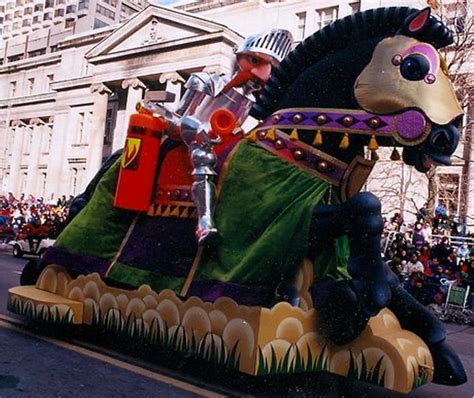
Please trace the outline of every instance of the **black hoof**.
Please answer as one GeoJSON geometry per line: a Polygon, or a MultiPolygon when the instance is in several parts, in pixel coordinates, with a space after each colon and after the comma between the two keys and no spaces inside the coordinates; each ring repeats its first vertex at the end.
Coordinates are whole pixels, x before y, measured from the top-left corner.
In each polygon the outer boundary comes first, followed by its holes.
{"type": "Polygon", "coordinates": [[[429,347],[432,355],[435,369],[434,374],[433,383],[454,386],[462,384],[466,382],[467,378],[464,367],[456,353],[451,348],[451,347],[444,342],[429,347]]]}
{"type": "Polygon", "coordinates": [[[313,297],[318,314],[320,333],[336,344],[341,345],[349,343],[358,337],[362,333],[366,326],[369,319],[361,307],[359,299],[348,281],[342,281],[338,282],[332,281],[324,281],[326,282],[316,284],[313,288],[313,297]]]}

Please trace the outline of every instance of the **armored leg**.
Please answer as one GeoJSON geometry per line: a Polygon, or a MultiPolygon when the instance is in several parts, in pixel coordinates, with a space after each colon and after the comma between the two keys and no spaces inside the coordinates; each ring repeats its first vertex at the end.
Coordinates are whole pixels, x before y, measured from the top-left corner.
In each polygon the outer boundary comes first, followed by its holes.
{"type": "Polygon", "coordinates": [[[196,235],[199,245],[212,246],[219,242],[219,235],[213,220],[213,211],[215,203],[215,194],[216,188],[213,180],[216,175],[214,168],[217,160],[213,148],[212,140],[204,129],[201,123],[196,119],[192,117],[184,117],[182,120],[181,135],[182,139],[186,143],[193,167],[193,174],[195,181],[192,188],[193,199],[197,209],[198,215],[198,225],[196,231],[196,235]]]}
{"type": "Polygon", "coordinates": [[[195,175],[195,181],[192,187],[193,200],[195,202],[199,218],[196,233],[199,245],[211,245],[218,243],[219,239],[219,235],[213,219],[213,213],[215,197],[215,192],[216,188],[211,176],[207,175],[195,175]]]}

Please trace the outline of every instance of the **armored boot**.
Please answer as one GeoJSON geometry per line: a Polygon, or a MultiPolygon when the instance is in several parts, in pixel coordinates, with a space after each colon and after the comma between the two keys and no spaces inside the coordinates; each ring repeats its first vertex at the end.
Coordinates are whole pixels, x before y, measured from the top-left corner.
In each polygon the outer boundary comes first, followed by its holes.
{"type": "Polygon", "coordinates": [[[213,176],[207,175],[195,175],[195,181],[193,184],[192,189],[193,199],[197,209],[198,215],[198,225],[196,231],[196,235],[199,245],[212,246],[217,245],[221,239],[213,219],[213,212],[216,188],[214,183],[212,180],[213,176]]]}

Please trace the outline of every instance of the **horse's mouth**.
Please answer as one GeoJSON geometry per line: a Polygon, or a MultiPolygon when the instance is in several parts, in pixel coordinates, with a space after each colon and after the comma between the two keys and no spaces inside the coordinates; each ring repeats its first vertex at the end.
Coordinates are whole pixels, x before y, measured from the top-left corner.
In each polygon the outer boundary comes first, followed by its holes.
{"type": "Polygon", "coordinates": [[[451,157],[447,155],[437,154],[427,154],[422,151],[421,148],[405,148],[403,152],[403,159],[405,163],[409,165],[414,167],[418,171],[424,173],[428,172],[432,167],[443,165],[447,166],[451,165],[451,157]]]}

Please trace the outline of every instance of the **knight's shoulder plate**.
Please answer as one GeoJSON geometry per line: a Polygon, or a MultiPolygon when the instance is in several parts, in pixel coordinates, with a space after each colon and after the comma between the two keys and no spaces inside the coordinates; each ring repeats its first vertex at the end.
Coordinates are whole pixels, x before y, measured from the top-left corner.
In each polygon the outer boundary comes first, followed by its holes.
{"type": "Polygon", "coordinates": [[[227,81],[222,77],[216,74],[212,74],[207,72],[199,72],[191,74],[185,85],[185,88],[191,90],[205,93],[206,95],[215,96],[223,89],[227,81]]]}

